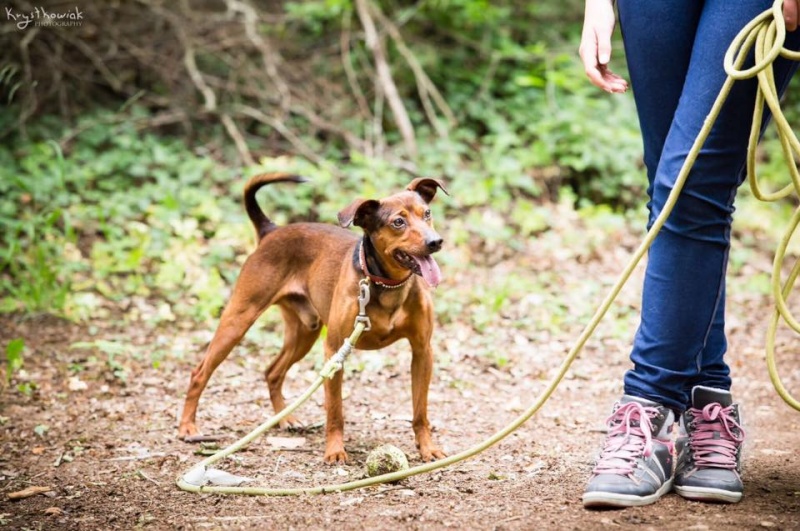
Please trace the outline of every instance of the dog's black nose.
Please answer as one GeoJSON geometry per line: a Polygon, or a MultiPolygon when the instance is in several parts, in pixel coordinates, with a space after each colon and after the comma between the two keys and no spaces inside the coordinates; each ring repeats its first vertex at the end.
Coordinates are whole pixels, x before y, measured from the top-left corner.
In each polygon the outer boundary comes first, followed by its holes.
{"type": "Polygon", "coordinates": [[[431,253],[439,251],[441,248],[444,240],[440,237],[435,238],[427,240],[426,244],[428,249],[431,253]]]}

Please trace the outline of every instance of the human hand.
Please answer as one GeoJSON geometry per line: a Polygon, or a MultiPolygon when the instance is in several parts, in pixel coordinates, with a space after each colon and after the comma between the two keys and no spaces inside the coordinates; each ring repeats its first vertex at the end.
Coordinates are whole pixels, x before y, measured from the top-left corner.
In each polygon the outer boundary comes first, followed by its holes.
{"type": "Polygon", "coordinates": [[[786,29],[791,32],[796,30],[800,21],[800,6],[798,0],[784,0],[782,5],[784,19],[786,24],[786,29]]]}
{"type": "MultiPolygon", "coordinates": [[[[613,0],[586,0],[584,22],[579,53],[587,75],[594,85],[608,92],[617,93],[624,93],[628,87],[627,81],[612,72],[607,66],[611,55],[611,37],[616,23],[613,4],[613,0]]],[[[793,2],[797,5],[798,0],[785,0],[785,2],[793,2]]]]}

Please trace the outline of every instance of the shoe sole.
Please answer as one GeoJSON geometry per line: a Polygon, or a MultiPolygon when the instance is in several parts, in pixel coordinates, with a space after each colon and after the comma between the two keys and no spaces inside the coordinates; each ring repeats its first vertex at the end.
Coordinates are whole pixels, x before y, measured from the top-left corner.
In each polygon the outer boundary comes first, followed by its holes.
{"type": "Polygon", "coordinates": [[[742,493],[738,492],[706,487],[686,486],[676,486],[674,488],[675,492],[682,497],[691,500],[698,501],[730,503],[738,503],[742,498],[742,493]]]}
{"type": "Polygon", "coordinates": [[[649,505],[657,501],[672,488],[672,480],[670,479],[661,486],[655,493],[645,496],[639,496],[609,492],[595,491],[585,493],[582,498],[583,504],[585,508],[619,508],[641,506],[649,505]]]}

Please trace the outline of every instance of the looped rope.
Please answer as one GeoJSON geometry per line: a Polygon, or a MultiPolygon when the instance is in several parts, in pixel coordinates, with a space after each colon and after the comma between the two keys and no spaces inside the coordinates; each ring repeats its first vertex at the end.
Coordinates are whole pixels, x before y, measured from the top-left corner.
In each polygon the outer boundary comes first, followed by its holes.
{"type": "MultiPolygon", "coordinates": [[[[772,8],[759,15],[738,34],[725,56],[724,67],[728,76],[685,161],[661,212],[608,294],[604,299],[544,390],[529,408],[508,425],[484,441],[452,456],[405,470],[351,482],[307,488],[277,489],[253,487],[200,486],[189,484],[182,475],[177,482],[180,488],[187,491],[255,495],[293,495],[341,492],[403,479],[442,468],[469,458],[489,448],[512,433],[533,416],[552,395],[651,245],[672,211],[700,151],[735,81],[757,76],[759,85],[748,157],[748,180],[755,196],[765,200],[776,200],[787,196],[793,188],[800,196],[800,176],[794,164],[793,152],[800,155],[800,144],[780,109],[778,94],[770,66],[780,56],[800,61],[800,54],[783,48],[786,32],[782,11],[782,0],[776,0],[772,8]],[[755,174],[755,152],[765,102],[772,111],[793,183],[776,193],[762,193],[755,174]],[[745,70],[741,70],[749,51],[755,48],[755,65],[745,70]]],[[[776,330],[781,317],[800,334],[800,325],[786,306],[786,300],[800,272],[800,260],[796,261],[784,285],[780,284],[780,275],[788,244],[800,221],[800,207],[791,218],[790,225],[776,252],[772,283],[776,310],[770,323],[767,340],[767,362],[771,379],[780,396],[791,406],[800,412],[800,403],[785,390],[775,367],[774,352],[776,330]]],[[[192,470],[207,466],[241,449],[289,414],[312,395],[326,378],[320,376],[309,389],[292,404],[239,441],[196,465],[192,470]]],[[[353,346],[366,323],[358,322],[349,340],[353,346]]]]}
{"type": "MultiPolygon", "coordinates": [[[[800,142],[787,120],[780,106],[780,97],[771,66],[779,56],[794,61],[800,61],[800,53],[785,48],[786,29],[782,13],[782,0],[776,0],[772,8],[759,15],[738,34],[725,56],[724,67],[730,79],[739,80],[757,77],[758,88],[748,150],[747,166],[748,182],[753,195],[760,200],[770,202],[781,200],[794,193],[800,198],[800,173],[795,162],[795,156],[800,156],[800,142]],[[760,136],[765,104],[771,112],[791,180],[789,184],[776,192],[765,192],[759,182],[756,170],[756,148],[760,136]],[[755,64],[746,70],[741,70],[741,66],[752,49],[754,53],[755,64]]],[[[781,276],[787,257],[787,248],[800,223],[800,207],[795,210],[775,253],[771,283],[775,309],[768,327],[766,345],[766,355],[769,374],[774,387],[783,400],[794,409],[800,411],[800,403],[785,389],[775,364],[775,341],[781,318],[795,333],[800,333],[800,324],[788,307],[786,301],[800,272],[800,260],[796,260],[785,282],[781,284],[781,276]]]]}

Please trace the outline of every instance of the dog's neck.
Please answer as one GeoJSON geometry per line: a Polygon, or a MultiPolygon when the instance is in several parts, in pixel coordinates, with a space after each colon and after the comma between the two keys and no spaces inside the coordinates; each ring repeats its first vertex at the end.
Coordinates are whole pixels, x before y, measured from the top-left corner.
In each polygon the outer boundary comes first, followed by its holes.
{"type": "Polygon", "coordinates": [[[399,280],[392,279],[387,277],[381,264],[370,238],[365,234],[360,242],[356,247],[354,255],[354,261],[356,268],[362,272],[376,286],[389,289],[399,288],[406,284],[414,274],[411,271],[405,279],[399,280]]]}

